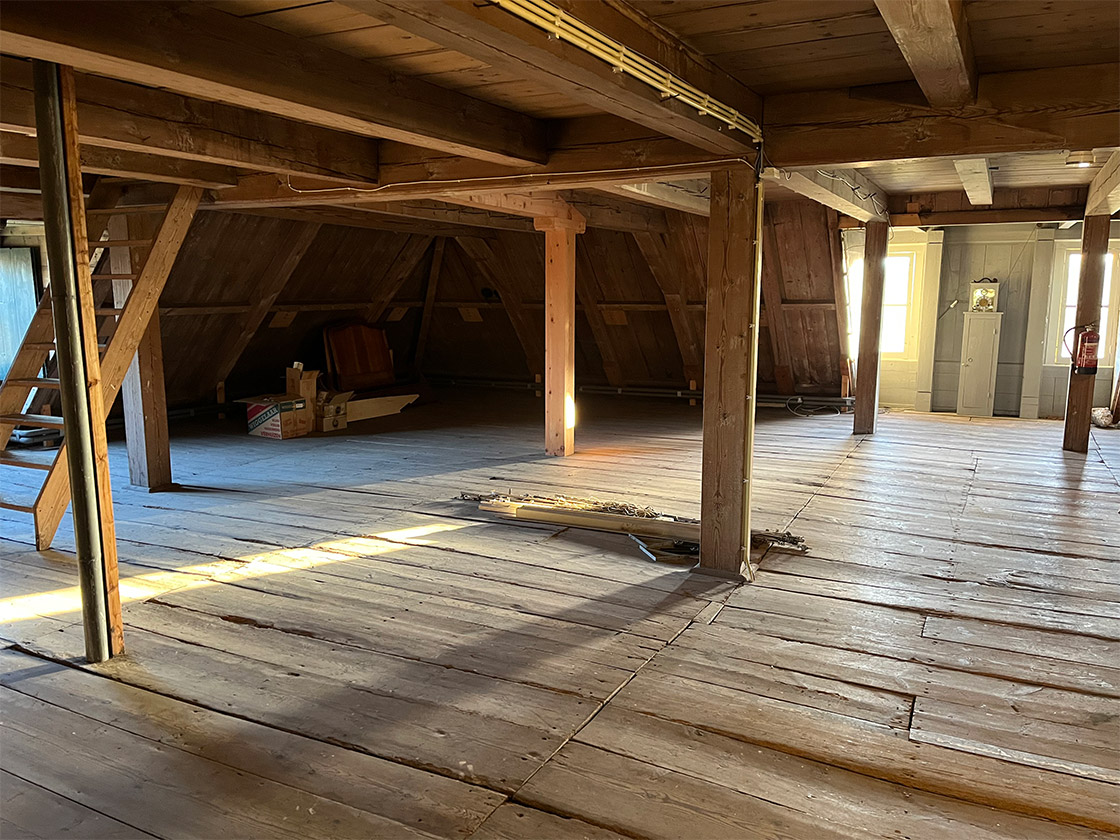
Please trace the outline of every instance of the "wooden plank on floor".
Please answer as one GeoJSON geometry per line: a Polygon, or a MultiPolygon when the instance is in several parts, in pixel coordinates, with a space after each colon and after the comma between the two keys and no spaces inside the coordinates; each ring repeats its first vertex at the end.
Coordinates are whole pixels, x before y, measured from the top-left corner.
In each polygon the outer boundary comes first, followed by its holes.
{"type": "MultiPolygon", "coordinates": [[[[577,735],[578,742],[640,761],[673,774],[682,774],[740,792],[748,809],[751,796],[803,812],[823,822],[842,825],[864,837],[908,837],[981,840],[991,838],[1065,838],[1094,836],[1095,832],[1080,830],[898,785],[692,727],[610,706],[577,735]]],[[[568,802],[564,805],[579,812],[580,804],[568,802]]]]}
{"type": "Polygon", "coordinates": [[[999,710],[919,697],[915,704],[911,738],[922,743],[935,744],[978,755],[990,756],[1019,764],[1120,784],[1120,722],[1113,716],[1113,725],[1103,732],[1093,728],[1033,719],[1016,714],[1010,710],[999,710]]]}
{"type": "Polygon", "coordinates": [[[56,840],[60,838],[89,838],[99,840],[133,840],[137,838],[149,838],[153,835],[106,816],[91,808],[66,798],[48,789],[29,782],[4,770],[0,770],[0,835],[11,840],[56,840]]]}
{"type": "Polygon", "coordinates": [[[518,792],[518,799],[532,806],[578,817],[609,829],[652,840],[676,840],[683,837],[760,839],[810,837],[826,839],[866,837],[856,828],[852,828],[751,796],[684,774],[675,774],[637,760],[578,743],[570,743],[518,792]]]}
{"type": "Polygon", "coordinates": [[[950,619],[932,616],[925,623],[921,634],[926,638],[972,645],[977,647],[1014,652],[1103,667],[1115,667],[1120,661],[1120,642],[1088,637],[1083,635],[1014,626],[988,621],[971,621],[958,618],[950,619]]]}
{"type": "Polygon", "coordinates": [[[672,677],[653,677],[642,672],[612,701],[616,706],[680,722],[730,737],[920,790],[1025,814],[1107,830],[1117,828],[1113,785],[907,740],[906,733],[859,719],[761,697],[744,691],[672,677]]]}
{"type": "MultiPolygon", "coordinates": [[[[159,744],[19,693],[4,688],[4,761],[8,771],[71,800],[100,810],[112,818],[158,836],[258,836],[302,838],[319,835],[373,836],[387,828],[387,821],[344,804],[233,770],[225,765],[159,744]],[[191,779],[190,784],[167,784],[168,779],[191,779]]],[[[401,837],[431,837],[425,833],[393,823],[393,830],[401,837]]]]}
{"type": "Polygon", "coordinates": [[[152,741],[226,765],[241,773],[256,776],[347,804],[383,818],[382,831],[417,829],[443,838],[467,837],[503,799],[500,794],[359,752],[210,710],[88,672],[11,651],[1,651],[0,656],[0,685],[152,741]]]}
{"type": "MultiPolygon", "coordinates": [[[[129,659],[110,663],[101,671],[136,686],[175,693],[179,699],[221,711],[233,711],[259,721],[320,739],[346,743],[379,756],[503,790],[512,790],[596,708],[593,702],[577,695],[514,681],[519,671],[516,637],[509,650],[443,636],[447,656],[441,663],[409,659],[410,644],[396,656],[257,626],[253,620],[237,616],[216,617],[181,608],[171,609],[154,603],[130,606],[129,623],[133,642],[129,659]],[[488,661],[506,658],[509,678],[497,679],[463,670],[472,666],[472,649],[481,650],[488,661]]],[[[520,663],[531,662],[542,673],[558,664],[520,653],[520,663]]],[[[63,655],[64,633],[46,643],[57,657],[63,655]]],[[[630,670],[614,670],[614,688],[629,676],[630,670]]]]}
{"type": "Polygon", "coordinates": [[[563,817],[511,802],[500,806],[471,837],[471,840],[525,840],[531,838],[554,840],[623,840],[624,836],[607,829],[573,818],[563,817]]]}

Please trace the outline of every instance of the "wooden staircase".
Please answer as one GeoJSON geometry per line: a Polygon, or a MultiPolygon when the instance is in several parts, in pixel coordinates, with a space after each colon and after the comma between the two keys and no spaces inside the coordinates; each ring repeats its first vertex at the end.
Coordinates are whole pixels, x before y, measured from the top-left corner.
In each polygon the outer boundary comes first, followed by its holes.
{"type": "MultiPolygon", "coordinates": [[[[120,190],[91,194],[87,211],[90,267],[111,262],[101,258],[106,248],[128,249],[132,257],[131,273],[95,273],[92,277],[105,416],[109,412],[148,325],[202,195],[198,187],[180,187],[167,205],[119,206],[120,190]],[[159,217],[151,238],[109,238],[118,231],[144,226],[127,224],[128,218],[138,216],[159,217]]],[[[32,504],[19,504],[0,494],[0,508],[33,515],[37,550],[49,548],[71,497],[64,439],[49,463],[6,449],[15,427],[64,428],[61,417],[43,410],[57,400],[58,380],[51,375],[55,348],[53,317],[49,288],[34,314],[7,376],[0,385],[0,466],[45,473],[32,504]]]]}

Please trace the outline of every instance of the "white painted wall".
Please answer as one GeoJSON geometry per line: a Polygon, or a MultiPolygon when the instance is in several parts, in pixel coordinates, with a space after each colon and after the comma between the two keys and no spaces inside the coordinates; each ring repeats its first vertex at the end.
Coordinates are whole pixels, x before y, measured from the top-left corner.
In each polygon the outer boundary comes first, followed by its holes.
{"type": "MultiPolygon", "coordinates": [[[[936,288],[936,271],[927,270],[931,245],[927,233],[917,229],[895,228],[891,232],[887,255],[905,252],[915,254],[906,345],[906,352],[899,354],[883,354],[880,365],[879,405],[900,409],[914,409],[921,398],[919,391],[920,357],[923,345],[922,338],[928,324],[933,318],[931,314],[932,304],[937,298],[930,299],[928,277],[935,278],[932,284],[936,288]]],[[[846,267],[863,257],[864,240],[863,230],[845,230],[844,241],[846,267]]],[[[939,250],[941,233],[935,231],[932,236],[939,250]]],[[[928,402],[928,385],[924,402],[928,402]]]]}
{"type": "MultiPolygon", "coordinates": [[[[1061,418],[1064,414],[1068,380],[1068,364],[1054,364],[1052,316],[1062,274],[1060,263],[1069,252],[1068,246],[1080,244],[1081,224],[1067,230],[1030,224],[953,226],[939,231],[892,229],[888,250],[911,249],[918,253],[911,303],[913,314],[907,354],[882,357],[880,379],[880,404],[895,408],[952,412],[956,410],[964,309],[970,282],[985,277],[1001,280],[999,309],[1003,314],[994,414],[1001,416],[1061,418]]],[[[1097,375],[1094,404],[1107,406],[1116,370],[1101,366],[1097,375]]],[[[863,257],[863,233],[859,229],[844,233],[846,264],[863,257]]],[[[1110,248],[1120,247],[1120,221],[1112,222],[1110,248]]]]}

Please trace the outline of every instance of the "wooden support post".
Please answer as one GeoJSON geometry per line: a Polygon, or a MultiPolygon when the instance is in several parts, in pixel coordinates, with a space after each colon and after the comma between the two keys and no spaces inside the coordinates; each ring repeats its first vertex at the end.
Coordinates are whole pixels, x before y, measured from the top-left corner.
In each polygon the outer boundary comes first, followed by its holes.
{"type": "Polygon", "coordinates": [[[1052,360],[1053,350],[1049,348],[1046,334],[1050,300],[1055,243],[1055,229],[1038,229],[1030,278],[1030,294],[1026,333],[1019,417],[1026,419],[1038,419],[1043,366],[1052,360]]]}
{"type": "MultiPolygon", "coordinates": [[[[1085,216],[1082,239],[1082,257],[1075,320],[1077,328],[1093,325],[1099,332],[1104,273],[1110,227],[1110,217],[1106,215],[1085,216]]],[[[1096,376],[1070,372],[1064,425],[1063,450],[1087,454],[1096,376]]],[[[1077,337],[1083,329],[1076,329],[1070,339],[1070,346],[1076,347],[1077,337]]]]}
{"type": "Polygon", "coordinates": [[[73,69],[48,62],[34,61],[36,123],[45,224],[52,278],[52,304],[72,500],[87,660],[100,663],[123,650],[123,633],[117,576],[117,560],[99,354],[93,296],[86,241],[87,233],[80,167],[73,69]]]}
{"type": "Polygon", "coordinates": [[[872,434],[876,431],[880,373],[880,340],[888,234],[888,223],[873,221],[867,223],[865,229],[865,248],[861,318],[853,434],[872,434]]]}
{"type": "Polygon", "coordinates": [[[566,456],[574,453],[575,411],[575,270],[577,229],[566,223],[557,223],[552,219],[536,219],[534,225],[545,233],[545,451],[549,455],[566,456]]]}
{"type": "MultiPolygon", "coordinates": [[[[153,490],[166,489],[172,485],[167,410],[159,314],[158,309],[153,311],[122,384],[122,392],[130,483],[153,490]]],[[[139,240],[154,233],[155,225],[140,217],[115,216],[108,219],[109,240],[139,240]]],[[[140,258],[133,259],[132,249],[125,247],[110,247],[109,252],[110,271],[114,274],[129,275],[140,265],[140,258]]],[[[112,280],[114,306],[122,310],[133,287],[132,279],[118,278],[112,280]]]]}
{"type": "Polygon", "coordinates": [[[438,284],[446,241],[444,237],[436,238],[425,291],[425,295],[413,359],[413,367],[419,373],[422,369],[423,363],[426,352],[435,300],[438,290],[438,284]]]}
{"type": "Polygon", "coordinates": [[[741,579],[744,569],[753,577],[749,561],[751,490],[759,324],[761,295],[761,186],[754,173],[744,168],[714,171],[711,176],[711,203],[705,340],[700,571],[741,579]]]}
{"type": "Polygon", "coordinates": [[[944,237],[944,231],[928,231],[926,251],[922,276],[922,288],[918,306],[918,328],[919,340],[915,396],[915,410],[925,412],[932,412],[934,364],[940,292],[940,284],[944,237]]]}

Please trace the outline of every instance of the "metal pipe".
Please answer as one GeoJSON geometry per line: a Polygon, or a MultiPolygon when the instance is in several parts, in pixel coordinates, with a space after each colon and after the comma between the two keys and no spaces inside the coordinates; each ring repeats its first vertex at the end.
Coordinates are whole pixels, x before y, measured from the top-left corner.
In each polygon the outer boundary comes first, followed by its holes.
{"type": "Polygon", "coordinates": [[[51,268],[51,293],[62,413],[65,425],[68,465],[87,659],[93,663],[110,659],[110,633],[93,437],[77,273],[77,252],[70,203],[70,186],[59,65],[37,60],[33,62],[38,153],[47,250],[51,268]]]}

